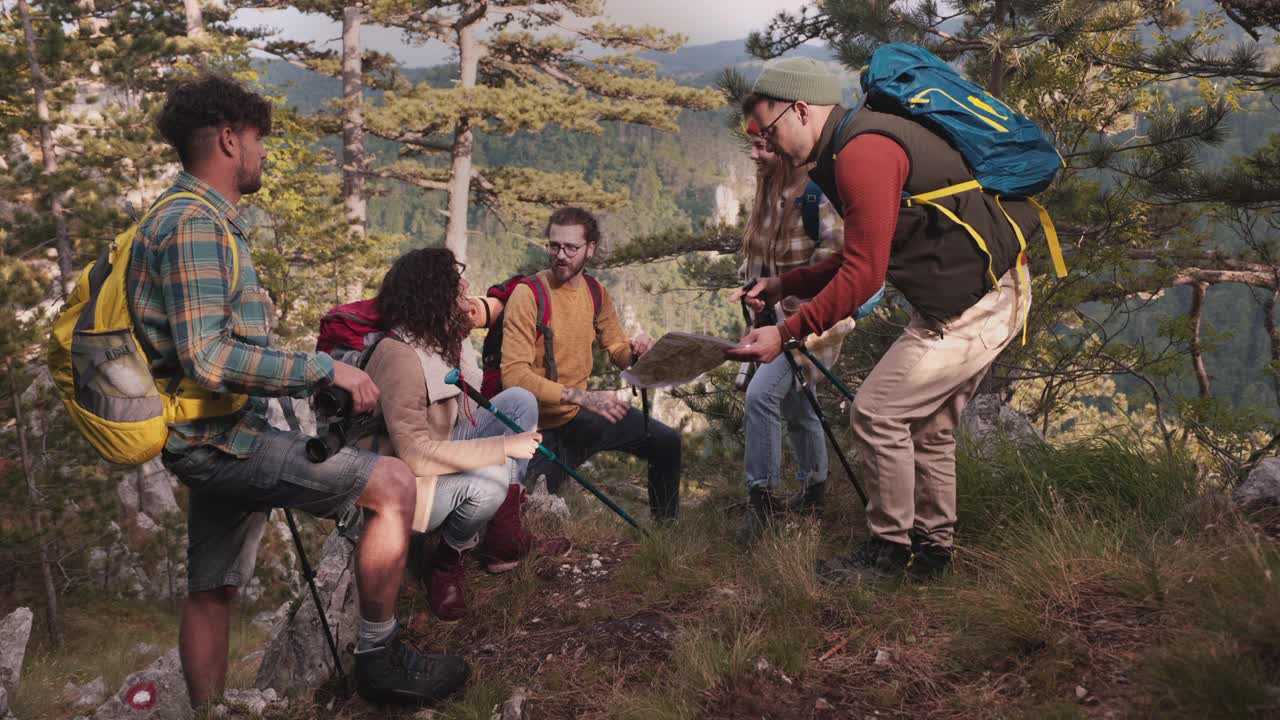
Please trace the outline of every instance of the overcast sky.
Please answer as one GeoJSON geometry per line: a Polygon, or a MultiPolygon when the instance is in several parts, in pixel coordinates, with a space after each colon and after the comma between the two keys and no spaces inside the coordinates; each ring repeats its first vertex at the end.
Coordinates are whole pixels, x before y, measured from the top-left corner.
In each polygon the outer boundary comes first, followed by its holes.
{"type": "MultiPolygon", "coordinates": [[[[653,25],[687,36],[689,44],[702,44],[745,37],[751,30],[762,29],[778,10],[794,10],[805,4],[803,0],[608,0],[604,17],[610,22],[653,25]]],[[[237,23],[245,25],[267,25],[281,30],[284,37],[328,44],[338,49],[339,25],[320,16],[306,15],[293,10],[281,11],[255,11],[243,10],[235,16],[237,23]]],[[[399,33],[380,29],[370,29],[364,34],[363,43],[366,48],[391,52],[407,65],[420,66],[441,63],[449,58],[449,52],[436,42],[422,47],[405,44],[399,33]]]]}

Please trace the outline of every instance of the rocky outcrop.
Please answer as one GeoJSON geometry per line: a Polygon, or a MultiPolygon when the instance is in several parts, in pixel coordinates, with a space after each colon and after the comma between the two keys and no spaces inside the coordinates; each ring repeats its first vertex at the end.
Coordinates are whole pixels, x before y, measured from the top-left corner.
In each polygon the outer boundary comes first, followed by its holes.
{"type": "MultiPolygon", "coordinates": [[[[255,684],[261,691],[270,688],[285,694],[295,690],[316,688],[333,674],[333,661],[315,605],[305,584],[299,591],[292,604],[294,610],[278,622],[267,645],[255,684]]],[[[354,641],[357,629],[358,603],[355,580],[354,542],[335,530],[325,541],[316,564],[316,584],[329,622],[340,650],[354,641]]]]}
{"type": "Polygon", "coordinates": [[[78,687],[72,683],[67,683],[64,687],[62,698],[64,703],[75,709],[93,708],[100,704],[108,693],[108,689],[105,680],[101,675],[92,681],[78,687]]]}
{"type": "Polygon", "coordinates": [[[157,720],[188,720],[194,717],[181,667],[178,651],[175,647],[143,670],[128,676],[113,697],[96,709],[91,720],[137,720],[141,718],[153,718],[157,720]]]}
{"type": "Polygon", "coordinates": [[[981,394],[973,397],[963,412],[961,419],[962,435],[971,447],[980,451],[987,446],[1002,444],[1012,444],[1016,446],[1040,445],[1045,440],[1025,415],[1010,407],[996,394],[981,394]]]}
{"type": "MultiPolygon", "coordinates": [[[[33,615],[28,607],[19,607],[0,621],[0,689],[10,698],[16,693],[21,677],[21,672],[27,646],[31,634],[33,615]]],[[[7,707],[0,711],[0,718],[7,714],[7,707]]],[[[8,704],[4,699],[0,703],[8,704]]]]}
{"type": "Polygon", "coordinates": [[[1261,460],[1242,483],[1232,492],[1232,500],[1246,512],[1251,512],[1280,509],[1280,457],[1269,457],[1261,460]]]}

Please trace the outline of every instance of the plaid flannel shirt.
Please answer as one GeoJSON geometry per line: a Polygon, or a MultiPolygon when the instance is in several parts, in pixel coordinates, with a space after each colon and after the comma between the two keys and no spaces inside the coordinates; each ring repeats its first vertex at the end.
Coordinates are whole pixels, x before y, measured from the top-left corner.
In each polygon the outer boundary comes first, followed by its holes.
{"type": "MultiPolygon", "coordinates": [[[[744,279],[781,275],[797,267],[815,264],[842,250],[844,241],[842,220],[826,197],[820,197],[819,212],[819,242],[815,242],[805,231],[802,214],[798,202],[809,181],[807,172],[800,171],[795,173],[789,187],[779,188],[766,188],[757,198],[762,206],[751,209],[759,215],[752,220],[754,232],[744,238],[744,261],[741,272],[744,279]]],[[[784,314],[790,314],[807,299],[792,296],[784,299],[782,303],[784,314]]],[[[767,182],[766,178],[757,176],[757,183],[767,182]]]]}
{"type": "Polygon", "coordinates": [[[177,454],[197,445],[211,445],[240,458],[253,454],[266,427],[266,398],[273,396],[304,396],[333,379],[333,360],[324,353],[291,352],[268,348],[275,313],[268,293],[260,286],[247,242],[247,231],[238,211],[215,190],[184,171],[161,197],[177,192],[190,192],[205,198],[221,217],[215,216],[206,204],[192,199],[175,199],[148,217],[138,229],[129,265],[128,290],[137,330],[147,348],[154,375],[160,379],[184,375],[212,392],[249,394],[250,399],[238,414],[172,425],[166,449],[177,454]],[[232,261],[229,242],[236,242],[239,262],[239,282],[232,288],[232,261]],[[232,238],[227,238],[223,227],[230,229],[232,238]]]}

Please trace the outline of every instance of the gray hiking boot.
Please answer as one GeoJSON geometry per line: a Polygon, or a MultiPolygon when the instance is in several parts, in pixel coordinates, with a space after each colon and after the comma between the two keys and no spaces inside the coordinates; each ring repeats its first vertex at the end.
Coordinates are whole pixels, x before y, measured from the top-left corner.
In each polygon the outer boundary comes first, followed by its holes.
{"type": "Polygon", "coordinates": [[[832,584],[851,585],[855,587],[876,584],[886,581],[903,578],[912,557],[910,547],[873,537],[862,544],[857,550],[847,557],[838,557],[818,562],[816,570],[819,579],[832,584]]]}
{"type": "Polygon", "coordinates": [[[749,506],[747,512],[743,516],[735,535],[735,540],[738,545],[744,547],[752,545],[759,540],[771,523],[773,515],[777,512],[778,504],[768,489],[762,488],[751,488],[749,492],[749,506]]]}

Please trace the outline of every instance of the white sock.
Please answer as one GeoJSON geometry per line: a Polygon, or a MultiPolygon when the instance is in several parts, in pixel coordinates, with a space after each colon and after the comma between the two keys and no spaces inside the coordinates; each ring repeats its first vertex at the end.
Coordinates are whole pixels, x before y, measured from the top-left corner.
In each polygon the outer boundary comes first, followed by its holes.
{"type": "Polygon", "coordinates": [[[395,616],[383,622],[368,621],[362,617],[359,621],[357,650],[366,650],[381,645],[394,633],[398,626],[395,616]]]}

